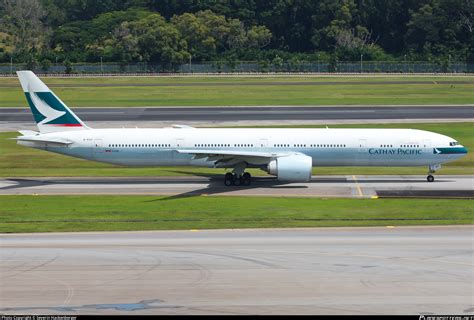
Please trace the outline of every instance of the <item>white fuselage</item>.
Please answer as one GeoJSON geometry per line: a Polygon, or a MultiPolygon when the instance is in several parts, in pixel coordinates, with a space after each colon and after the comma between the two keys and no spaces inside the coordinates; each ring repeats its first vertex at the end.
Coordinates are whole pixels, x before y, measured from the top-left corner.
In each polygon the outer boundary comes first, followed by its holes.
{"type": "MultiPolygon", "coordinates": [[[[90,160],[126,166],[195,166],[212,167],[216,166],[214,159],[196,157],[190,154],[180,153],[179,150],[204,150],[277,153],[286,152],[296,152],[312,157],[312,166],[431,166],[455,160],[465,155],[465,148],[459,145],[453,146],[454,139],[437,133],[410,129],[235,129],[221,128],[217,129],[191,128],[164,128],[162,129],[98,129],[49,133],[40,135],[45,137],[66,139],[73,142],[66,146],[46,143],[42,144],[20,141],[19,144],[90,160]]],[[[259,158],[248,158],[246,167],[258,167],[263,168],[266,164],[259,158]]],[[[218,167],[232,167],[233,163],[222,163],[218,167]]]]}

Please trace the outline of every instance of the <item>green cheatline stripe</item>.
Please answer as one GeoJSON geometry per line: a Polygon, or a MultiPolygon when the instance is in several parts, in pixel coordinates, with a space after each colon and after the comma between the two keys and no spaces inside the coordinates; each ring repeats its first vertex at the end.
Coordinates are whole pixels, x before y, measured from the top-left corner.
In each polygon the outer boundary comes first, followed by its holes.
{"type": "Polygon", "coordinates": [[[435,154],[436,152],[437,151],[442,154],[467,154],[468,152],[467,148],[463,147],[457,147],[453,148],[435,148],[435,154]]]}

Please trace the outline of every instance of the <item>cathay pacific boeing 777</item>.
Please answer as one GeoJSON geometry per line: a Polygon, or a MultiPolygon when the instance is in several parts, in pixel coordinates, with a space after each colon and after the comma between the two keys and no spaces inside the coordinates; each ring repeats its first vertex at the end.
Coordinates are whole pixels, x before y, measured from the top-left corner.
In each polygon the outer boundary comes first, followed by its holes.
{"type": "Polygon", "coordinates": [[[246,168],[259,168],[277,177],[278,180],[292,182],[307,181],[311,179],[312,166],[426,166],[428,170],[427,182],[434,181],[433,173],[440,168],[442,163],[453,161],[465,155],[468,151],[454,139],[447,136],[431,132],[411,129],[241,129],[215,128],[195,128],[184,126],[154,129],[93,129],[87,126],[31,71],[18,71],[18,76],[37,125],[39,131],[19,131],[23,135],[16,138],[21,145],[84,159],[125,166],[192,166],[226,168],[233,170],[225,174],[224,181],[225,185],[249,185],[252,179],[246,168]]]}

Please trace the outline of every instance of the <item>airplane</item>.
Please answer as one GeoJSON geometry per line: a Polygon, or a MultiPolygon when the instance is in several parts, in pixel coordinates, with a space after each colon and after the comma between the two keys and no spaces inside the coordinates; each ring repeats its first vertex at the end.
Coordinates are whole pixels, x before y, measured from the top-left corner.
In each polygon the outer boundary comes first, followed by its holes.
{"type": "Polygon", "coordinates": [[[250,168],[259,168],[283,182],[302,182],[311,181],[313,166],[428,166],[427,182],[434,182],[433,173],[441,168],[441,164],[456,160],[466,155],[468,150],[453,138],[433,132],[410,129],[344,129],[322,128],[318,129],[282,128],[278,129],[258,128],[253,129],[241,128],[197,128],[181,125],[165,128],[140,129],[130,128],[91,129],[82,121],[31,71],[18,71],[17,74],[39,131],[19,130],[22,135],[15,138],[18,144],[74,157],[117,165],[140,167],[169,166],[192,166],[222,168],[228,169],[223,181],[226,186],[247,186],[251,184],[251,175],[245,169],[250,168]]]}

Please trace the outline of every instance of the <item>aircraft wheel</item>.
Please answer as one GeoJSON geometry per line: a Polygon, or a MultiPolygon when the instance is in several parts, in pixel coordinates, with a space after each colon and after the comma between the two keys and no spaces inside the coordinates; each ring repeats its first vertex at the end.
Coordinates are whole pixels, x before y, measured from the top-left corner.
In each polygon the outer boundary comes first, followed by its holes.
{"type": "Polygon", "coordinates": [[[427,181],[429,182],[433,182],[434,180],[434,176],[430,175],[427,176],[427,181]]]}
{"type": "Polygon", "coordinates": [[[241,180],[243,180],[242,177],[234,176],[233,183],[235,186],[239,186],[241,185],[243,181],[241,180]]]}
{"type": "Polygon", "coordinates": [[[249,186],[251,183],[251,177],[250,173],[246,172],[242,177],[243,183],[241,183],[245,186],[249,186]]]}
{"type": "Polygon", "coordinates": [[[224,182],[225,186],[229,186],[233,185],[234,175],[231,173],[226,173],[224,178],[224,182]]]}

